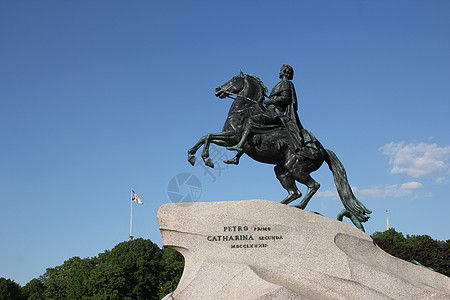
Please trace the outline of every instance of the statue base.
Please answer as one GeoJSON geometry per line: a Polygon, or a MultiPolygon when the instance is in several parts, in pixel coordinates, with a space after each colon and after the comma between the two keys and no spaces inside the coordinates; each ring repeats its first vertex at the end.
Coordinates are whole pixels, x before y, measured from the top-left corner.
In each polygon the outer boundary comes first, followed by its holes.
{"type": "Polygon", "coordinates": [[[178,250],[185,258],[185,268],[177,289],[163,300],[204,299],[287,299],[450,299],[450,278],[438,273],[391,256],[376,246],[370,236],[350,225],[309,212],[267,200],[245,200],[239,201],[168,204],[162,205],[158,212],[158,220],[164,246],[178,250]]]}

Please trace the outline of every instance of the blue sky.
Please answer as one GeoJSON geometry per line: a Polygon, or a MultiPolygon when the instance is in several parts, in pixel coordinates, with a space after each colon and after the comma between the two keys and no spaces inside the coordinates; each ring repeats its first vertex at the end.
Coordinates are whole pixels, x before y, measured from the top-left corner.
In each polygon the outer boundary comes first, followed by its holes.
{"type": "MultiPolygon", "coordinates": [[[[273,167],[243,157],[239,166],[224,166],[218,157],[232,157],[233,153],[217,146],[212,149],[218,169],[205,171],[201,163],[192,168],[187,161],[187,151],[205,133],[220,132],[232,101],[215,98],[214,88],[226,82],[241,70],[259,76],[270,90],[278,81],[278,72],[283,62],[292,65],[295,71],[294,82],[299,99],[299,116],[304,126],[312,131],[325,147],[333,150],[344,164],[357,197],[374,213],[364,227],[369,234],[387,229],[385,211],[389,210],[390,225],[406,234],[427,234],[442,241],[450,238],[449,170],[450,144],[448,115],[450,111],[450,37],[449,1],[211,1],[3,1],[0,6],[0,199],[0,277],[11,278],[22,285],[72,256],[91,257],[128,239],[130,206],[130,187],[134,189],[145,205],[134,205],[133,233],[137,237],[148,238],[162,246],[156,216],[159,206],[169,202],[168,185],[179,173],[190,173],[202,184],[198,201],[222,201],[260,198],[279,202],[287,195],[274,175],[273,167]]],[[[322,185],[320,190],[306,208],[334,219],[342,206],[337,197],[331,173],[325,165],[311,176],[322,185]]],[[[192,193],[185,185],[179,193],[192,193]]]]}

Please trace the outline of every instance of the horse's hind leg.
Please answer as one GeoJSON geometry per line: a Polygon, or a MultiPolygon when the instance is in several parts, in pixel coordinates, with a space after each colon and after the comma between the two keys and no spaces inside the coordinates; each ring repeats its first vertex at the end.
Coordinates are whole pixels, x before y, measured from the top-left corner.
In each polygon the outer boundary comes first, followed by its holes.
{"type": "Polygon", "coordinates": [[[283,204],[288,204],[294,200],[301,197],[302,195],[300,191],[298,189],[295,183],[295,180],[291,177],[290,177],[288,173],[284,167],[280,165],[276,165],[274,169],[275,171],[276,176],[280,182],[283,187],[287,190],[289,194],[288,195],[285,199],[280,202],[283,204]]]}
{"type": "Polygon", "coordinates": [[[312,196],[315,194],[320,187],[320,184],[317,182],[308,174],[304,180],[302,175],[301,177],[300,175],[299,179],[295,179],[304,184],[308,187],[307,193],[306,194],[299,204],[295,205],[295,207],[297,207],[301,209],[305,209],[312,196]]]}
{"type": "Polygon", "coordinates": [[[306,207],[311,198],[317,191],[320,187],[320,184],[315,181],[310,175],[311,172],[309,170],[313,169],[317,169],[321,163],[317,165],[307,161],[300,161],[293,155],[288,154],[284,165],[284,169],[288,171],[289,176],[301,183],[307,186],[308,189],[306,194],[300,202],[296,207],[303,209],[306,207]]]}

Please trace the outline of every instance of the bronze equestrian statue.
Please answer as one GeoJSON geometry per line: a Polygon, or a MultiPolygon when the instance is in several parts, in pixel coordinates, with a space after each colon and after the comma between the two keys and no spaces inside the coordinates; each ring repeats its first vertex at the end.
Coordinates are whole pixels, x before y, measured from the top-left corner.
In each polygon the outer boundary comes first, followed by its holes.
{"type": "Polygon", "coordinates": [[[236,157],[224,162],[237,165],[241,156],[245,153],[256,161],[275,165],[275,173],[282,186],[287,190],[288,196],[281,203],[288,204],[302,196],[295,183],[297,181],[307,186],[307,193],[295,207],[304,209],[313,195],[317,192],[320,186],[309,174],[320,168],[325,160],[333,174],[338,193],[345,208],[338,215],[339,221],[346,215],[359,229],[364,230],[362,223],[367,221],[371,212],[355,197],[348,182],[344,167],[332,150],[325,149],[309,130],[303,128],[297,113],[298,105],[294,86],[291,81],[294,73],[292,67],[288,65],[283,65],[280,71],[280,81],[273,89],[268,100],[264,101],[267,93],[267,89],[259,78],[253,75],[240,73],[215,90],[215,95],[221,99],[236,96],[231,107],[226,121],[221,132],[204,135],[188,152],[188,160],[193,166],[196,160],[195,153],[204,144],[202,156],[205,165],[214,168],[213,160],[209,157],[209,147],[211,143],[237,151],[236,157]]]}

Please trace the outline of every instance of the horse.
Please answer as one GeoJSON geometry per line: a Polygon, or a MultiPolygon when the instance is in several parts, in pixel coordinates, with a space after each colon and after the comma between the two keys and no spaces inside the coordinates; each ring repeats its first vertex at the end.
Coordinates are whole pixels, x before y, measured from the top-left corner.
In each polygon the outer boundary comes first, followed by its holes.
{"type": "MultiPolygon", "coordinates": [[[[313,157],[302,156],[294,152],[290,146],[288,130],[282,125],[270,125],[260,130],[256,130],[254,136],[244,145],[244,153],[253,159],[260,162],[275,165],[274,169],[276,177],[288,193],[287,197],[280,202],[287,205],[302,196],[296,185],[296,181],[306,186],[307,190],[305,195],[295,207],[305,209],[310,200],[321,186],[309,175],[320,168],[325,161],[333,174],[335,184],[340,198],[345,208],[338,215],[338,220],[342,220],[343,216],[349,217],[356,227],[364,231],[362,223],[369,219],[371,211],[366,208],[354,195],[349,184],[344,167],[333,151],[324,148],[320,142],[308,131],[313,138],[311,142],[317,151],[313,157]]],[[[239,75],[235,76],[224,84],[215,89],[215,96],[222,99],[229,97],[236,96],[230,108],[227,119],[220,133],[209,133],[202,137],[188,152],[188,161],[194,166],[196,159],[195,154],[200,147],[205,145],[201,156],[206,166],[213,168],[214,164],[209,155],[210,142],[223,147],[229,147],[237,144],[240,140],[245,122],[251,116],[262,112],[266,109],[263,103],[267,93],[267,89],[259,77],[249,74],[245,74],[241,71],[239,75]]],[[[242,153],[232,159],[223,162],[230,164],[237,164],[242,153]]]]}

